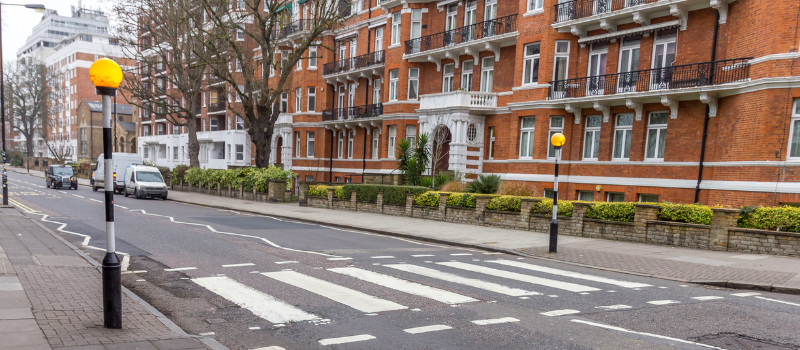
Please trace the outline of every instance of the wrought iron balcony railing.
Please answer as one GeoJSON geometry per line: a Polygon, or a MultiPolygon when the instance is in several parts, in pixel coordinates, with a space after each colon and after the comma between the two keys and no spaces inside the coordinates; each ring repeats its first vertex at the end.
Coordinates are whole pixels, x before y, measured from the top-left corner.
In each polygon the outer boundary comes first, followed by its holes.
{"type": "Polygon", "coordinates": [[[312,29],[314,24],[314,20],[308,19],[300,19],[294,21],[287,25],[279,29],[278,28],[277,36],[280,40],[293,34],[305,31],[308,31],[312,29]]]}
{"type": "Polygon", "coordinates": [[[384,64],[385,60],[385,55],[383,50],[374,52],[350,58],[341,59],[333,62],[328,63],[323,66],[323,75],[335,74],[369,67],[377,65],[384,64]]]}
{"type": "Polygon", "coordinates": [[[580,98],[579,97],[611,95],[625,93],[654,91],[716,85],[741,81],[749,79],[749,58],[741,58],[715,61],[636,71],[554,81],[550,82],[551,86],[548,99],[580,98]]]}
{"type": "Polygon", "coordinates": [[[406,54],[413,54],[446,47],[465,43],[495,36],[511,33],[517,31],[517,14],[507,16],[470,25],[406,41],[406,54]]]}
{"type": "Polygon", "coordinates": [[[226,111],[226,105],[225,101],[219,101],[221,102],[213,103],[209,103],[208,108],[208,113],[212,113],[217,112],[226,111]]]}
{"type": "Polygon", "coordinates": [[[591,16],[620,10],[625,8],[657,2],[661,0],[574,0],[561,3],[555,5],[555,19],[554,23],[559,23],[591,16]]]}
{"type": "Polygon", "coordinates": [[[350,107],[333,109],[328,109],[323,111],[323,121],[350,120],[357,119],[379,117],[383,112],[383,106],[380,104],[373,104],[350,107]]]}

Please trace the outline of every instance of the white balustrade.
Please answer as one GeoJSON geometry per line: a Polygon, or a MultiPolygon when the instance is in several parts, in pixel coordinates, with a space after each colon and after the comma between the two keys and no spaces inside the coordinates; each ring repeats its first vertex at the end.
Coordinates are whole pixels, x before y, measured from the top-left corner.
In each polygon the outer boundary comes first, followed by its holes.
{"type": "Polygon", "coordinates": [[[455,91],[444,93],[421,95],[420,109],[430,109],[455,107],[474,108],[493,108],[497,107],[497,93],[466,91],[455,91]]]}

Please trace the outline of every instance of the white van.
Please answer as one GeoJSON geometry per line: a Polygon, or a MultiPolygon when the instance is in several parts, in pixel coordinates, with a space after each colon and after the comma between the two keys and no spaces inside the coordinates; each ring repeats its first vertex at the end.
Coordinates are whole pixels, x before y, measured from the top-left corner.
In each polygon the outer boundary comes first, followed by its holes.
{"type": "Polygon", "coordinates": [[[168,187],[159,171],[156,167],[148,166],[132,165],[127,167],[124,179],[124,187],[122,190],[125,197],[132,195],[138,199],[142,197],[160,198],[166,201],[168,194],[168,187]]]}
{"type": "MultiPolygon", "coordinates": [[[[114,167],[113,172],[114,176],[113,183],[113,190],[115,193],[120,192],[124,187],[124,181],[122,177],[117,175],[122,175],[127,167],[130,165],[142,165],[143,163],[141,156],[135,153],[113,153],[112,158],[114,167]]],[[[96,168],[93,172],[92,181],[92,187],[93,191],[97,191],[100,188],[104,188],[105,184],[104,160],[104,154],[100,154],[97,160],[96,168]]]]}

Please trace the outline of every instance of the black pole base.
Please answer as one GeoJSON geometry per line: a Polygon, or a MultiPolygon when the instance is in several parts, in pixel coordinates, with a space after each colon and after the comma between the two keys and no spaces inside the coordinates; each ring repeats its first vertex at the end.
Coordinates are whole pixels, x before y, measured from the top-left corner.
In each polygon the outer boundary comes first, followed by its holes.
{"type": "Polygon", "coordinates": [[[104,327],[112,329],[122,329],[122,305],[121,296],[122,292],[121,285],[121,265],[116,253],[107,253],[104,258],[102,264],[103,297],[104,319],[104,327]]]}
{"type": "Polygon", "coordinates": [[[7,183],[4,177],[2,186],[3,186],[2,192],[3,198],[2,203],[4,206],[8,206],[8,192],[7,183]]]}
{"type": "Polygon", "coordinates": [[[557,253],[558,228],[558,224],[557,219],[553,218],[550,225],[550,234],[549,249],[549,253],[557,253]]]}

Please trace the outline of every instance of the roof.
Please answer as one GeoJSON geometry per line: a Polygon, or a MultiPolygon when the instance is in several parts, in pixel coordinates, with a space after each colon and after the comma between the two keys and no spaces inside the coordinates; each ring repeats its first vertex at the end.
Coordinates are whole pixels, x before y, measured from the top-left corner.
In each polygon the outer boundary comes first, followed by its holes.
{"type": "Polygon", "coordinates": [[[127,131],[135,131],[136,129],[136,124],[132,122],[118,121],[117,124],[123,129],[127,131]]]}
{"type": "MultiPolygon", "coordinates": [[[[116,104],[116,108],[117,114],[121,114],[132,115],[133,106],[125,104],[116,104]]],[[[86,101],[83,102],[90,108],[91,112],[102,112],[102,102],[86,101]]],[[[112,114],[114,110],[112,105],[112,114]]]]}

